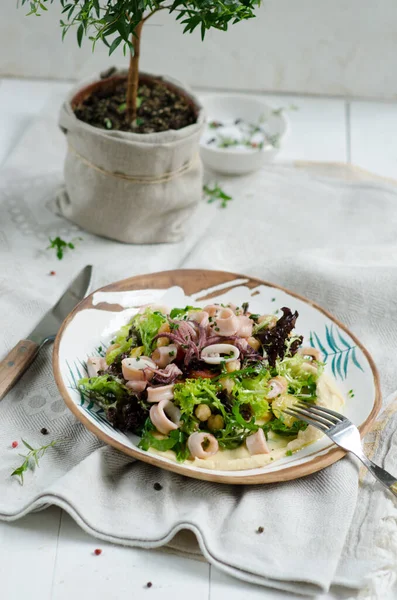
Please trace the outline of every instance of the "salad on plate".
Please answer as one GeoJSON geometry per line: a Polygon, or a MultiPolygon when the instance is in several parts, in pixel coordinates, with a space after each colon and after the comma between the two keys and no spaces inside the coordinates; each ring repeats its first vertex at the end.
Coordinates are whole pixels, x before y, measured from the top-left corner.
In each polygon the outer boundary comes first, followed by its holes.
{"type": "Polygon", "coordinates": [[[143,307],[116,333],[112,342],[101,355],[89,357],[86,362],[88,377],[78,380],[79,391],[102,408],[109,422],[120,431],[137,434],[140,438],[139,447],[143,450],[200,468],[227,470],[243,470],[262,466],[293,453],[323,436],[319,431],[282,411],[299,400],[322,405],[338,410],[343,405],[343,398],[333,379],[324,374],[324,367],[319,350],[303,344],[303,338],[294,331],[299,312],[283,307],[279,318],[273,314],[251,314],[248,302],[241,306],[212,304],[202,308],[191,306],[170,309],[156,304],[143,307]]]}

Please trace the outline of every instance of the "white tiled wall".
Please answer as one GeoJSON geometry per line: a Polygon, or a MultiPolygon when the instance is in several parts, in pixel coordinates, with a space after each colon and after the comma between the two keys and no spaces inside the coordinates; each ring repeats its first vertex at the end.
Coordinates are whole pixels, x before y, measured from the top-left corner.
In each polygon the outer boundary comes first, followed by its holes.
{"type": "MultiPolygon", "coordinates": [[[[211,31],[203,44],[198,33],[183,36],[181,26],[174,21],[174,17],[161,13],[144,27],[142,68],[152,72],[167,73],[200,87],[372,97],[393,99],[397,98],[397,0],[264,0],[257,18],[231,27],[228,33],[211,31]]],[[[83,78],[116,61],[123,65],[123,55],[109,60],[106,48],[99,48],[93,55],[88,41],[80,51],[72,32],[62,45],[59,24],[59,1],[55,0],[47,14],[40,18],[24,16],[25,8],[16,9],[16,0],[0,0],[0,75],[31,76],[54,78],[83,78]]]]}

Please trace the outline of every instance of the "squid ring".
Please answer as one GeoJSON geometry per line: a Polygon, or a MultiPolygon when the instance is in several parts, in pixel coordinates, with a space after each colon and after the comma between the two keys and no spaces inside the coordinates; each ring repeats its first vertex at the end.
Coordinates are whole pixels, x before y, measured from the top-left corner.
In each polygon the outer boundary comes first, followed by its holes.
{"type": "Polygon", "coordinates": [[[195,432],[189,436],[187,444],[190,452],[192,456],[196,458],[205,459],[209,457],[214,455],[218,451],[219,447],[217,439],[211,434],[203,432],[195,432]],[[203,444],[206,442],[207,446],[204,450],[203,444]]]}

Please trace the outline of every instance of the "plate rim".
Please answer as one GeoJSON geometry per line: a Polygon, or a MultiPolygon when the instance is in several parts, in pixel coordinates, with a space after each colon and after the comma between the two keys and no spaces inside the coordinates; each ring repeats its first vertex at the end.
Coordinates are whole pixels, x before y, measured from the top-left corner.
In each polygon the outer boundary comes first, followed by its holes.
{"type": "MultiPolygon", "coordinates": [[[[252,276],[226,271],[206,269],[177,269],[152,273],[145,273],[116,281],[95,290],[78,303],[63,321],[55,339],[52,356],[52,364],[55,381],[62,398],[69,409],[76,417],[90,432],[95,434],[101,441],[134,458],[157,467],[196,479],[219,483],[244,485],[263,484],[281,482],[301,478],[321,470],[343,458],[348,453],[336,446],[312,459],[298,465],[288,466],[280,470],[248,475],[249,469],[241,471],[242,475],[221,475],[217,470],[212,473],[193,470],[181,463],[164,463],[154,454],[142,454],[109,436],[83,414],[70,396],[62,378],[59,359],[59,349],[64,332],[76,314],[87,308],[93,308],[100,309],[100,304],[93,305],[92,300],[95,293],[99,292],[114,291],[115,286],[125,286],[134,281],[162,276],[175,277],[191,276],[196,277],[200,274],[210,273],[214,276],[231,276],[222,282],[245,279],[258,284],[280,290],[308,304],[326,316],[351,337],[364,354],[370,366],[374,382],[375,394],[374,402],[370,413],[363,423],[358,427],[361,438],[368,432],[380,410],[382,404],[379,373],[371,354],[355,335],[341,322],[328,311],[318,304],[302,295],[280,285],[252,276]]],[[[107,304],[108,308],[120,305],[107,304]]],[[[182,285],[174,282],[169,285],[182,285]]],[[[141,285],[141,290],[146,287],[141,285]]]]}

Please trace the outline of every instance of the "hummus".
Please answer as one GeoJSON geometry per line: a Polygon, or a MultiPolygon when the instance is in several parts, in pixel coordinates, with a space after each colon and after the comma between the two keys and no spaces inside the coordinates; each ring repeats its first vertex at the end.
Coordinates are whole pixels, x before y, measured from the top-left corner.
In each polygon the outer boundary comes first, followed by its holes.
{"type": "MultiPolygon", "coordinates": [[[[272,431],[268,433],[268,445],[271,453],[254,455],[250,455],[244,443],[238,448],[230,450],[219,450],[212,458],[188,460],[185,464],[196,467],[214,470],[245,470],[260,467],[285,457],[288,451],[295,452],[321,438],[324,434],[317,429],[309,425],[304,431],[300,431],[296,437],[278,435],[272,431]]],[[[317,385],[317,404],[339,411],[344,403],[343,397],[334,380],[323,374],[319,379],[317,385]]],[[[166,457],[176,462],[175,453],[171,451],[163,452],[150,448],[150,452],[166,457]]]]}

